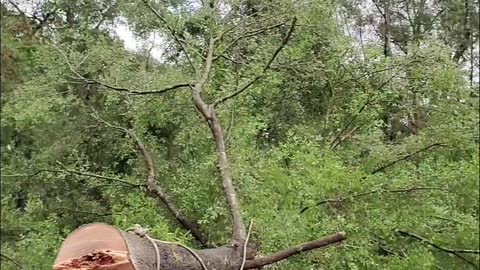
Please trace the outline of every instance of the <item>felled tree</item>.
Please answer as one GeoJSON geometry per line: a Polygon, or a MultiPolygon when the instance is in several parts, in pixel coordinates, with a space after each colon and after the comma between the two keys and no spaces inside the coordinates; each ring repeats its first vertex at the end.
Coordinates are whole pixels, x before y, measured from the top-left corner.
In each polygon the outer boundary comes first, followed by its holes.
{"type": "MultiPolygon", "coordinates": [[[[202,33],[196,36],[197,46],[188,43],[183,35],[179,34],[157,8],[145,0],[145,6],[165,28],[178,47],[179,53],[183,54],[194,79],[176,84],[160,90],[144,91],[117,86],[101,80],[88,78],[80,74],[72,64],[68,63],[75,78],[88,84],[133,95],[158,95],[180,89],[186,89],[191,92],[192,102],[211,132],[218,158],[218,167],[223,187],[223,194],[228,206],[232,228],[231,240],[222,246],[200,250],[194,250],[179,244],[155,240],[149,237],[147,233],[139,228],[132,233],[125,232],[105,224],[93,224],[82,227],[70,235],[65,241],[55,263],[54,269],[133,269],[137,270],[166,269],[254,269],[280,261],[297,254],[343,241],[346,233],[340,232],[315,240],[297,245],[266,256],[258,256],[259,252],[254,244],[249,243],[251,225],[247,231],[242,215],[240,203],[234,183],[226,148],[224,132],[218,117],[216,108],[247,91],[266,76],[272,64],[285,47],[293,35],[297,21],[295,17],[273,24],[268,20],[269,24],[259,27],[254,24],[246,24],[245,20],[223,19],[219,5],[215,0],[203,3],[202,11],[204,22],[202,33]],[[244,39],[251,38],[271,30],[278,30],[283,37],[259,70],[247,81],[229,93],[209,101],[205,97],[204,91],[211,81],[211,73],[221,59],[237,63],[243,61],[248,52],[244,53],[237,57],[230,50],[244,39]],[[200,51],[194,47],[203,47],[200,51]]],[[[183,227],[190,232],[195,239],[205,247],[209,247],[209,241],[197,224],[186,216],[158,181],[154,161],[148,149],[133,129],[122,127],[109,123],[96,114],[97,120],[114,129],[127,135],[136,145],[144,162],[147,173],[147,185],[150,192],[164,203],[166,207],[183,227]]],[[[246,11],[246,17],[255,17],[259,11],[246,11]]],[[[68,58],[62,50],[58,49],[67,62],[68,58]]]]}

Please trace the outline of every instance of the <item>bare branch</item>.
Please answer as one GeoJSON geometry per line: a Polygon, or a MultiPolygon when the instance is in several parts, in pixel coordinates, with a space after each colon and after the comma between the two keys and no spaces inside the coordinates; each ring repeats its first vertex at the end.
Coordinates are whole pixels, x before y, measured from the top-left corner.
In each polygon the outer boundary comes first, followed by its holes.
{"type": "MultiPolygon", "coordinates": [[[[28,18],[29,16],[22,10],[21,10],[17,4],[11,0],[8,0],[8,1],[17,11],[18,13],[19,11],[20,15],[22,15],[28,18]]],[[[32,16],[31,14],[30,16],[32,16]]]]}
{"type": "MultiPolygon", "coordinates": [[[[374,194],[379,193],[407,193],[417,191],[434,190],[447,191],[447,189],[438,187],[411,187],[413,188],[388,189],[383,189],[381,188],[370,191],[355,194],[348,196],[330,199],[326,199],[318,202],[313,206],[317,206],[328,203],[338,203],[342,202],[356,198],[374,194]]],[[[300,212],[301,215],[303,213],[310,208],[310,206],[308,206],[303,208],[300,212]]]]}
{"type": "Polygon", "coordinates": [[[180,210],[174,203],[170,196],[159,186],[157,182],[155,168],[153,159],[150,154],[146,149],[143,143],[140,139],[134,132],[130,131],[129,134],[135,142],[143,158],[147,172],[147,185],[151,192],[157,195],[167,207],[167,208],[175,217],[183,227],[190,231],[195,239],[205,246],[208,246],[208,239],[199,229],[198,225],[188,219],[182,214],[180,210]]]}
{"type": "Polygon", "coordinates": [[[154,14],[167,28],[170,33],[178,45],[181,47],[185,54],[188,62],[192,69],[195,74],[197,73],[197,70],[192,61],[183,43],[177,35],[174,29],[170,26],[166,20],[156,9],[152,7],[148,0],[142,0],[145,4],[154,14]]]}
{"type": "Polygon", "coordinates": [[[260,267],[278,262],[292,256],[308,251],[316,249],[337,243],[341,242],[346,239],[346,235],[343,231],[335,234],[330,235],[321,239],[316,240],[300,244],[264,257],[252,260],[246,262],[245,269],[249,269],[260,268],[260,267]]]}
{"type": "Polygon", "coordinates": [[[210,37],[209,42],[207,53],[207,57],[205,63],[204,72],[198,84],[194,86],[201,92],[202,89],[206,82],[207,82],[212,69],[213,56],[214,52],[215,45],[215,41],[213,37],[210,37]]]}
{"type": "Polygon", "coordinates": [[[361,126],[356,126],[349,131],[349,132],[344,135],[339,139],[338,139],[336,143],[331,146],[332,151],[333,150],[344,141],[349,137],[353,136],[351,135],[361,126]]]}
{"type": "Polygon", "coordinates": [[[88,78],[81,78],[84,79],[86,83],[91,84],[98,84],[104,87],[115,91],[129,93],[127,94],[134,95],[139,95],[158,94],[162,94],[172,90],[178,89],[179,88],[188,87],[192,85],[192,83],[181,83],[170,86],[167,87],[159,90],[146,91],[142,91],[136,90],[120,87],[109,85],[100,81],[96,80],[86,79],[88,78]]]}
{"type": "Polygon", "coordinates": [[[297,19],[295,16],[292,21],[291,26],[286,36],[281,44],[274,53],[263,69],[259,75],[258,75],[252,80],[244,86],[231,94],[219,99],[213,103],[213,106],[217,106],[217,105],[226,101],[240,94],[246,90],[251,86],[262,78],[263,78],[272,63],[287,43],[290,38],[290,37],[294,30],[296,23],[297,19]]]}
{"type": "Polygon", "coordinates": [[[472,32],[470,20],[471,14],[469,2],[469,0],[464,0],[464,10],[465,14],[464,18],[462,34],[462,40],[454,53],[452,60],[458,63],[464,54],[468,47],[472,41],[472,32]]]}
{"type": "Polygon", "coordinates": [[[41,169],[31,174],[20,174],[6,175],[2,175],[2,177],[32,177],[44,172],[59,173],[68,173],[83,176],[101,179],[113,181],[117,182],[133,187],[144,187],[147,185],[138,184],[134,184],[119,178],[112,177],[95,174],[88,172],[84,172],[68,169],[41,169]]]}
{"type": "Polygon", "coordinates": [[[401,230],[396,230],[396,232],[403,236],[409,237],[422,242],[423,243],[450,254],[451,254],[459,258],[475,268],[476,269],[480,269],[480,267],[475,264],[461,255],[459,254],[480,254],[480,250],[455,249],[452,249],[441,246],[435,243],[430,240],[416,234],[409,232],[401,230]]]}
{"type": "MultiPolygon", "coordinates": [[[[188,87],[194,84],[190,83],[181,83],[166,87],[160,90],[144,91],[137,90],[121,87],[110,85],[106,83],[94,79],[90,79],[86,78],[77,71],[75,67],[71,64],[66,54],[60,48],[53,44],[51,46],[58,50],[64,59],[69,68],[72,73],[74,73],[75,77],[72,76],[72,78],[80,80],[88,84],[97,84],[109,89],[120,92],[124,92],[133,95],[161,94],[165,93],[179,88],[188,87]]],[[[85,61],[86,57],[84,57],[81,62],[85,61]]]]}
{"type": "MultiPolygon", "coordinates": [[[[216,39],[216,41],[222,40],[224,36],[241,26],[240,24],[238,25],[234,25],[223,31],[216,39]]],[[[255,12],[246,16],[242,16],[242,21],[245,21],[247,18],[251,18],[257,15],[269,6],[266,4],[262,6],[255,12]]],[[[242,28],[247,28],[255,24],[258,24],[258,21],[255,21],[242,26],[244,27],[242,28]]]]}
{"type": "Polygon", "coordinates": [[[95,25],[94,30],[98,30],[105,20],[106,20],[107,16],[109,16],[117,6],[118,5],[118,1],[115,1],[114,3],[107,8],[106,7],[105,11],[101,12],[101,18],[99,22],[95,25]]]}
{"type": "MultiPolygon", "coordinates": [[[[226,52],[232,47],[239,41],[243,39],[255,36],[263,33],[267,31],[272,29],[277,28],[286,24],[286,22],[282,22],[277,24],[269,26],[259,29],[248,31],[242,35],[241,35],[235,39],[230,43],[229,43],[220,55],[224,54],[226,52]]],[[[215,61],[218,57],[218,56],[214,58],[215,61]]]]}
{"type": "Polygon", "coordinates": [[[406,155],[400,158],[390,162],[376,169],[369,174],[373,175],[379,172],[383,171],[388,168],[394,165],[399,162],[407,159],[417,154],[425,151],[433,147],[440,146],[446,146],[446,144],[442,143],[434,143],[432,144],[427,146],[416,151],[406,155]]]}
{"type": "Polygon", "coordinates": [[[252,228],[253,223],[253,219],[252,219],[249,226],[247,235],[244,243],[243,250],[243,256],[242,263],[240,269],[241,270],[243,270],[246,262],[247,254],[247,247],[250,235],[252,228]]]}
{"type": "Polygon", "coordinates": [[[194,105],[204,118],[210,129],[215,142],[218,158],[218,162],[223,185],[224,195],[229,207],[233,225],[232,239],[236,241],[243,241],[246,235],[245,226],[242,219],[240,205],[233,183],[231,170],[227,156],[223,131],[219,120],[216,115],[214,106],[205,103],[201,95],[204,86],[207,82],[212,68],[214,48],[215,48],[215,41],[214,37],[210,36],[207,56],[204,69],[203,74],[200,80],[192,89],[192,97],[194,105]]]}

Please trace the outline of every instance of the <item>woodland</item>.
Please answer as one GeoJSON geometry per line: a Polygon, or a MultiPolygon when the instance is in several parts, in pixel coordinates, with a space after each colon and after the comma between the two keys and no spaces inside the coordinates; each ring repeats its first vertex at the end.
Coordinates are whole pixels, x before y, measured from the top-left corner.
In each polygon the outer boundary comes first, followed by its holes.
{"type": "Polygon", "coordinates": [[[395,270],[406,269],[458,270],[480,269],[479,194],[479,0],[78,0],[6,0],[1,2],[1,270],[113,269],[102,266],[95,268],[60,268],[56,259],[67,236],[84,224],[103,223],[125,241],[137,241],[144,251],[134,258],[134,250],[129,248],[130,260],[134,270],[341,269],[395,270]],[[120,26],[129,30],[138,45],[136,49],[127,49],[117,30],[120,26]],[[132,226],[148,228],[146,236],[125,231],[132,226]],[[149,237],[162,241],[148,242],[149,237]]]}

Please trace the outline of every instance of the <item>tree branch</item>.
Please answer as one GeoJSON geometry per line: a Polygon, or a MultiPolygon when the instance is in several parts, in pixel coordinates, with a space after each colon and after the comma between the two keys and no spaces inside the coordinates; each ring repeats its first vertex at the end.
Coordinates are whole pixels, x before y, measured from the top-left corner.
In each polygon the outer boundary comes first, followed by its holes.
{"type": "Polygon", "coordinates": [[[396,230],[396,232],[403,236],[412,238],[440,250],[453,255],[459,258],[472,266],[477,269],[480,269],[476,264],[470,261],[464,257],[459,254],[480,254],[480,250],[455,249],[452,249],[441,246],[423,237],[413,233],[401,230],[396,230]]]}
{"type": "Polygon", "coordinates": [[[11,262],[16,265],[19,269],[24,270],[25,268],[18,262],[12,258],[2,253],[0,253],[0,257],[5,259],[11,262]]]}
{"type": "Polygon", "coordinates": [[[208,247],[208,238],[200,231],[199,226],[195,223],[191,221],[185,216],[184,216],[180,210],[175,204],[169,195],[159,186],[157,182],[155,169],[153,160],[150,154],[146,149],[143,143],[137,135],[133,131],[129,131],[128,135],[132,137],[142,155],[147,173],[147,185],[151,192],[157,195],[167,207],[168,210],[170,211],[183,227],[191,232],[192,236],[204,246],[208,247]]]}
{"type": "MultiPolygon", "coordinates": [[[[318,202],[313,206],[319,206],[323,204],[330,203],[336,203],[343,202],[347,200],[365,196],[377,193],[406,193],[414,191],[435,190],[447,191],[446,190],[445,188],[433,187],[411,187],[413,188],[409,188],[391,189],[391,190],[379,188],[374,190],[361,193],[354,194],[349,196],[340,197],[331,199],[326,199],[318,202]]],[[[300,212],[301,215],[303,213],[310,208],[310,206],[305,206],[300,212]]]]}
{"type": "Polygon", "coordinates": [[[472,33],[470,23],[470,12],[471,14],[469,2],[471,0],[464,0],[464,9],[465,15],[463,25],[463,31],[462,40],[458,46],[453,56],[452,60],[458,63],[468,48],[469,44],[473,41],[471,39],[472,33]]]}
{"type": "MultiPolygon", "coordinates": [[[[133,95],[161,94],[165,93],[169,91],[184,87],[190,87],[193,83],[180,83],[160,89],[161,90],[143,91],[135,90],[127,88],[115,86],[102,82],[98,80],[86,78],[76,71],[75,67],[71,64],[66,54],[60,48],[53,44],[50,45],[55,48],[61,54],[64,59],[70,70],[76,77],[71,76],[72,78],[77,79],[83,81],[88,84],[97,84],[109,89],[120,92],[124,92],[133,95]]],[[[87,58],[85,57],[82,62],[87,58]]]]}
{"type": "Polygon", "coordinates": [[[343,231],[335,234],[316,240],[300,244],[292,247],[272,254],[265,257],[260,258],[252,260],[246,262],[245,269],[259,268],[263,266],[275,263],[301,253],[337,243],[338,243],[346,239],[346,235],[343,231]]]}
{"type": "Polygon", "coordinates": [[[113,181],[117,182],[133,187],[144,187],[147,185],[141,184],[134,184],[124,180],[118,178],[100,175],[87,172],[83,172],[74,170],[66,169],[60,170],[62,169],[42,169],[30,174],[24,174],[4,175],[1,176],[5,177],[32,177],[44,172],[59,173],[68,173],[83,176],[101,179],[113,181]]]}
{"type": "Polygon", "coordinates": [[[52,209],[52,211],[57,212],[57,211],[60,212],[60,210],[64,210],[65,211],[78,213],[90,215],[94,215],[100,217],[111,216],[114,214],[112,213],[102,213],[92,212],[80,210],[63,207],[59,207],[55,209],[52,209]]]}
{"type": "Polygon", "coordinates": [[[157,10],[152,7],[148,0],[143,0],[143,1],[147,7],[151,10],[158,19],[164,23],[170,33],[176,42],[181,48],[184,52],[188,62],[192,69],[195,74],[197,73],[197,70],[194,65],[184,45],[180,39],[175,32],[175,31],[168,23],[165,19],[157,10]]]}
{"type": "Polygon", "coordinates": [[[231,94],[221,98],[214,102],[213,105],[214,107],[221,103],[222,103],[240,94],[246,90],[251,86],[262,78],[263,78],[270,66],[287,43],[289,40],[294,30],[296,23],[297,19],[298,18],[294,17],[291,24],[290,28],[287,34],[283,40],[281,44],[276,50],[259,75],[258,75],[244,86],[231,94]]]}
{"type": "Polygon", "coordinates": [[[207,55],[204,71],[201,79],[192,89],[192,97],[194,105],[204,118],[210,129],[215,142],[218,158],[218,163],[222,180],[225,199],[227,200],[233,224],[233,228],[232,237],[234,241],[242,242],[246,237],[245,226],[242,219],[240,205],[233,183],[231,170],[227,156],[223,131],[220,122],[216,116],[214,106],[205,103],[201,96],[201,94],[203,87],[207,82],[212,68],[215,39],[211,36],[209,40],[208,54],[207,55]]]}
{"type": "MultiPolygon", "coordinates": [[[[218,59],[218,57],[226,52],[232,47],[239,41],[246,38],[255,36],[263,33],[267,31],[272,29],[277,28],[286,24],[286,22],[282,22],[277,24],[269,26],[259,29],[249,31],[240,36],[235,39],[230,43],[225,48],[220,55],[214,58],[214,60],[218,59]]],[[[221,34],[219,38],[224,37],[221,34]]]]}
{"type": "Polygon", "coordinates": [[[376,169],[369,174],[373,175],[382,171],[394,165],[399,162],[407,159],[417,154],[427,150],[433,147],[440,146],[446,146],[446,144],[442,143],[436,143],[429,145],[412,153],[406,155],[396,160],[390,162],[376,169]]]}
{"type": "Polygon", "coordinates": [[[159,90],[145,91],[134,90],[122,87],[114,86],[101,82],[101,81],[84,78],[80,78],[82,79],[88,84],[98,84],[104,87],[115,91],[129,93],[127,94],[134,95],[139,95],[158,94],[162,94],[172,90],[178,89],[179,88],[188,87],[192,85],[192,83],[181,83],[170,86],[164,88],[159,90]]]}
{"type": "MultiPolygon", "coordinates": [[[[344,133],[350,126],[358,117],[372,101],[375,93],[376,93],[386,85],[398,75],[394,74],[382,83],[377,87],[367,96],[367,100],[366,101],[353,117],[347,122],[340,132],[336,135],[335,139],[331,142],[330,149],[330,150],[334,150],[341,142],[342,141],[339,141],[344,133]]],[[[356,80],[354,81],[366,92],[367,92],[366,88],[363,84],[356,80]]],[[[354,76],[349,69],[347,69],[342,63],[342,67],[354,77],[354,76]]]]}
{"type": "Polygon", "coordinates": [[[190,220],[185,216],[182,213],[170,197],[157,182],[155,168],[153,159],[140,138],[136,135],[134,131],[108,123],[108,122],[100,118],[97,113],[96,118],[106,125],[118,131],[125,133],[133,139],[139,150],[143,159],[147,173],[147,188],[160,199],[171,213],[184,228],[190,231],[193,237],[205,247],[209,247],[208,239],[200,230],[198,225],[190,220]]]}

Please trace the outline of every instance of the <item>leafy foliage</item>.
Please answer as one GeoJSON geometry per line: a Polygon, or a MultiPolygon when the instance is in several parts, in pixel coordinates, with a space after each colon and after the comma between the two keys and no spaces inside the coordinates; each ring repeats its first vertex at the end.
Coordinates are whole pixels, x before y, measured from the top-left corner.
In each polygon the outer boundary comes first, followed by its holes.
{"type": "MultiPolygon", "coordinates": [[[[265,254],[337,231],[346,231],[349,239],[339,246],[300,255],[275,265],[272,269],[473,269],[466,260],[478,265],[478,254],[462,254],[463,259],[401,234],[399,229],[420,235],[443,247],[454,249],[474,249],[479,246],[479,117],[478,86],[451,57],[461,41],[455,42],[460,27],[435,29],[441,34],[419,35],[420,43],[400,40],[403,52],[385,58],[380,41],[360,44],[352,35],[345,34],[363,10],[348,1],[242,1],[222,1],[224,15],[213,26],[208,24],[206,11],[189,1],[151,2],[186,43],[194,66],[206,56],[204,38],[213,30],[217,34],[230,29],[221,44],[229,44],[250,31],[278,25],[247,38],[242,38],[217,59],[205,92],[205,100],[212,101],[233,92],[259,74],[286,34],[291,16],[297,16],[299,20],[292,38],[263,78],[246,91],[218,107],[217,112],[223,125],[236,187],[239,193],[245,220],[254,219],[253,240],[265,254]],[[442,145],[418,151],[437,142],[442,145]],[[348,20],[339,19],[346,11],[348,20]]],[[[54,14],[35,32],[39,20],[2,3],[2,231],[2,253],[18,262],[26,269],[50,269],[63,239],[72,230],[85,223],[106,222],[125,229],[136,223],[149,226],[153,237],[196,245],[191,235],[181,228],[159,201],[146,193],[144,164],[129,136],[108,126],[113,125],[133,129],[142,139],[154,158],[159,180],[185,214],[195,220],[216,244],[225,243],[230,237],[229,215],[222,193],[213,141],[206,125],[202,122],[191,101],[188,89],[176,89],[160,95],[133,95],[104,85],[145,92],[193,81],[194,74],[184,52],[161,21],[140,2],[122,1],[54,1],[50,4],[38,3],[36,16],[54,14]],[[147,52],[128,52],[111,32],[116,19],[126,19],[139,39],[157,31],[164,37],[165,57],[153,61],[147,52]]],[[[461,1],[451,1],[447,7],[457,11],[441,17],[442,27],[452,20],[462,21],[461,1]]],[[[434,8],[442,9],[445,1],[438,1],[420,20],[432,19],[434,8]]],[[[401,31],[403,21],[397,13],[394,26],[401,31]]],[[[16,265],[4,259],[4,269],[15,269],[16,265]]],[[[418,1],[392,1],[400,7],[402,2],[413,4],[418,1]]],[[[472,20],[478,20],[478,12],[472,11],[472,20]]]]}

